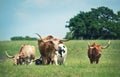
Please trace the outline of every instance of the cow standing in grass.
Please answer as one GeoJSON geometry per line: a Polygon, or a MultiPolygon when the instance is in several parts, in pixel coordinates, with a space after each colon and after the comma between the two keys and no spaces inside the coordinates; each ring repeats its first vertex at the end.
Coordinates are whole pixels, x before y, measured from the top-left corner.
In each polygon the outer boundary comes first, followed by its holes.
{"type": "Polygon", "coordinates": [[[101,56],[102,49],[104,49],[108,47],[109,47],[110,43],[110,41],[109,41],[107,46],[102,46],[98,44],[94,43],[92,44],[88,43],[88,56],[90,60],[91,65],[93,62],[96,62],[96,65],[99,61],[99,59],[101,56]]]}
{"type": "Polygon", "coordinates": [[[52,62],[53,63],[54,62],[54,58],[55,52],[54,43],[51,41],[44,41],[39,34],[37,34],[40,38],[38,40],[38,46],[41,57],[42,63],[44,65],[50,64],[48,63],[52,62]]]}
{"type": "Polygon", "coordinates": [[[42,60],[42,64],[47,65],[45,64],[53,63],[54,62],[54,58],[56,54],[56,50],[57,52],[59,48],[59,44],[64,43],[62,42],[67,41],[69,40],[64,40],[56,38],[55,38],[52,36],[51,35],[44,38],[43,37],[42,39],[40,35],[36,33],[40,38],[38,39],[38,45],[41,56],[42,60]]]}
{"type": "Polygon", "coordinates": [[[6,52],[7,57],[13,59],[14,61],[13,65],[14,63],[14,65],[25,64],[23,63],[27,64],[31,64],[32,62],[33,60],[34,62],[36,52],[35,51],[35,47],[31,45],[22,45],[20,49],[19,53],[14,56],[11,56],[6,52]]]}
{"type": "Polygon", "coordinates": [[[57,52],[56,50],[56,54],[54,58],[54,61],[56,65],[60,64],[60,65],[64,63],[66,59],[67,55],[67,47],[63,44],[59,44],[59,47],[57,52]]]}

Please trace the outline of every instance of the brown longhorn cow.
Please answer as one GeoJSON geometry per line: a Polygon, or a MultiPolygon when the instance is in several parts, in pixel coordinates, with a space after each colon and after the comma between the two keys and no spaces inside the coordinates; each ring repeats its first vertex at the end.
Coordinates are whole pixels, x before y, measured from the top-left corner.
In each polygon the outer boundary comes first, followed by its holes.
{"type": "Polygon", "coordinates": [[[27,64],[31,64],[32,61],[34,61],[36,52],[35,51],[35,47],[31,45],[22,45],[20,49],[19,53],[14,56],[11,56],[6,52],[7,57],[13,59],[14,61],[14,63],[12,64],[16,65],[23,64],[23,63],[27,64]]]}
{"type": "Polygon", "coordinates": [[[110,40],[108,43],[108,45],[104,46],[102,46],[98,44],[94,43],[92,44],[88,43],[88,56],[90,60],[91,65],[92,63],[95,62],[96,62],[96,65],[99,61],[99,59],[101,56],[102,49],[108,48],[110,44],[110,40]]]}
{"type": "Polygon", "coordinates": [[[41,57],[40,57],[42,61],[42,64],[45,65],[49,64],[51,61],[53,64],[55,52],[54,43],[51,41],[44,41],[39,34],[35,33],[40,37],[38,40],[38,46],[41,57]]]}
{"type": "Polygon", "coordinates": [[[44,38],[40,38],[42,37],[40,35],[36,33],[39,37],[38,42],[38,46],[42,60],[42,64],[44,64],[45,65],[50,63],[51,61],[53,64],[54,60],[54,56],[56,55],[56,52],[58,49],[59,44],[64,42],[65,41],[69,41],[67,40],[63,40],[55,38],[52,36],[51,35],[44,38]]]}

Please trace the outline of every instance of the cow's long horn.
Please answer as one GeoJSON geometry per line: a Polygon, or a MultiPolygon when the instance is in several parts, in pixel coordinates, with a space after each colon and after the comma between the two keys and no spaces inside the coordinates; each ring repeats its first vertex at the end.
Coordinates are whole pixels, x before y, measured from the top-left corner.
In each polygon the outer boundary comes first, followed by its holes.
{"type": "Polygon", "coordinates": [[[7,52],[8,51],[5,52],[7,57],[10,58],[14,58],[14,56],[10,56],[7,52]]]}
{"type": "Polygon", "coordinates": [[[37,33],[34,33],[39,36],[40,40],[42,40],[43,41],[41,36],[37,33]]]}
{"type": "Polygon", "coordinates": [[[108,44],[108,45],[100,47],[103,49],[108,48],[109,47],[111,42],[110,41],[109,39],[108,44]]]}
{"type": "Polygon", "coordinates": [[[41,40],[42,40],[41,36],[37,33],[34,34],[38,35],[41,40]]]}
{"type": "Polygon", "coordinates": [[[90,42],[88,42],[88,46],[90,46],[90,42]]]}

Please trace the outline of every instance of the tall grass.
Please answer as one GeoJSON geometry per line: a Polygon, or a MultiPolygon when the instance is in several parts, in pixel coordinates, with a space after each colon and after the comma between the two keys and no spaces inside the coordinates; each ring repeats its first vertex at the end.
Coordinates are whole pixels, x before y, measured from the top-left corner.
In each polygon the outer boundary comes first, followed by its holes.
{"type": "MultiPolygon", "coordinates": [[[[101,56],[99,64],[90,64],[87,54],[87,40],[71,40],[73,41],[65,42],[65,44],[68,49],[68,53],[66,61],[64,65],[57,65],[59,66],[53,65],[35,65],[33,62],[32,65],[23,65],[13,66],[13,60],[9,59],[5,56],[5,51],[8,51],[9,54],[13,55],[17,53],[18,53],[19,50],[21,45],[23,44],[27,44],[34,45],[36,48],[36,58],[39,58],[40,56],[38,48],[37,41],[1,41],[0,44],[0,77],[119,77],[120,75],[120,40],[111,40],[111,44],[109,48],[105,49],[102,50],[102,56],[101,56]]],[[[90,43],[94,43],[95,42],[104,45],[106,45],[107,41],[105,40],[89,40],[90,43]]]]}

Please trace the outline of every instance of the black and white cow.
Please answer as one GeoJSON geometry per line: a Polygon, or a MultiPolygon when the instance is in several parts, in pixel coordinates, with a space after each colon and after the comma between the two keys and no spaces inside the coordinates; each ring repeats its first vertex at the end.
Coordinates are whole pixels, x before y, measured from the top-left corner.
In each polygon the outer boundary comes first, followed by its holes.
{"type": "Polygon", "coordinates": [[[56,55],[54,57],[54,61],[56,65],[60,64],[60,65],[64,63],[66,59],[67,55],[67,47],[63,44],[59,44],[58,48],[59,47],[57,52],[56,50],[56,55]]]}

